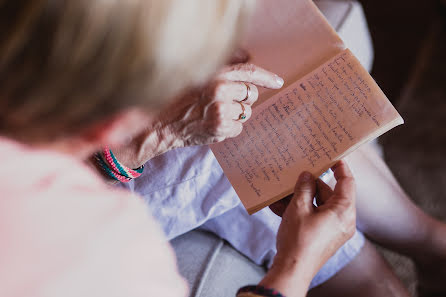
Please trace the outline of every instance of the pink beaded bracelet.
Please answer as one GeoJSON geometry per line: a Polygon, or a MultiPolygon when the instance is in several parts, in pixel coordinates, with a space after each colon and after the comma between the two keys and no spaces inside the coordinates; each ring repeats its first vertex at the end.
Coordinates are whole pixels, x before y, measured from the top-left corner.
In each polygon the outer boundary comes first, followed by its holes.
{"type": "Polygon", "coordinates": [[[144,169],[144,165],[136,169],[132,169],[127,167],[119,162],[116,158],[112,152],[108,147],[104,147],[101,153],[95,154],[96,160],[100,167],[104,170],[107,175],[116,180],[123,182],[128,182],[133,179],[139,177],[142,173],[144,169]]]}

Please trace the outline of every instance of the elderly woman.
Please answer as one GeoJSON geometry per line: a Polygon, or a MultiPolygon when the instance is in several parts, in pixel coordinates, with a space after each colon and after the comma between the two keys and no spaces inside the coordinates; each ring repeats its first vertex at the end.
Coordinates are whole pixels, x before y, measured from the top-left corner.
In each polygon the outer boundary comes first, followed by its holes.
{"type": "MultiPolygon", "coordinates": [[[[111,147],[123,164],[136,171],[146,158],[164,152],[168,148],[219,141],[238,134],[250,114],[250,106],[255,100],[255,85],[273,88],[280,87],[283,82],[275,75],[253,66],[230,67],[218,74],[206,88],[202,86],[227,59],[249,7],[248,2],[236,0],[206,1],[78,0],[74,1],[22,0],[5,0],[0,2],[1,27],[0,32],[0,157],[2,161],[0,212],[0,296],[186,296],[185,283],[177,273],[172,254],[155,223],[147,215],[140,198],[107,186],[97,174],[81,162],[105,146],[111,147]],[[169,100],[176,98],[175,109],[165,107],[169,100]],[[252,92],[246,97],[247,85],[252,92]],[[125,154],[134,156],[125,160],[125,154]]],[[[240,296],[271,295],[273,287],[288,296],[304,296],[311,280],[319,269],[353,233],[355,216],[353,179],[345,163],[341,162],[333,169],[338,182],[333,191],[306,174],[301,176],[296,186],[296,192],[288,207],[282,203],[276,204],[275,211],[284,217],[277,236],[277,252],[271,268],[259,285],[240,289],[240,296]],[[312,206],[315,189],[319,187],[318,208],[312,206]]]]}
{"type": "MultiPolygon", "coordinates": [[[[258,264],[271,263],[275,254],[275,233],[280,221],[266,209],[252,217],[248,216],[239,202],[237,196],[221,171],[211,152],[205,146],[174,151],[159,157],[146,164],[146,172],[134,182],[120,185],[140,194],[154,209],[153,214],[161,223],[166,235],[171,238],[197,227],[213,232],[229,241],[231,245],[258,264]]],[[[446,225],[421,212],[411,201],[401,188],[382,159],[372,147],[364,147],[351,155],[347,160],[358,178],[359,200],[357,206],[359,213],[358,228],[369,237],[386,247],[406,255],[414,259],[420,272],[420,283],[423,291],[441,291],[441,282],[439,276],[446,273],[446,244],[442,238],[446,237],[446,225]]],[[[309,293],[315,296],[332,296],[336,291],[340,295],[347,296],[360,294],[364,296],[381,296],[390,294],[407,296],[407,292],[380,256],[368,241],[361,250],[364,240],[358,232],[323,268],[312,281],[310,288],[325,283],[309,293]],[[356,278],[361,285],[350,281],[356,278]],[[376,287],[377,283],[385,284],[376,287]]],[[[140,141],[127,148],[118,150],[119,158],[130,164],[134,155],[148,159],[156,155],[149,150],[143,150],[140,141]]],[[[249,98],[250,102],[255,101],[256,91],[254,84],[249,88],[240,85],[240,94],[228,92],[224,95],[230,98],[249,98]]],[[[179,111],[174,105],[168,108],[171,115],[179,111]]],[[[172,147],[183,147],[183,144],[176,145],[172,143],[172,147]]],[[[163,135],[167,129],[163,128],[159,134],[163,135]]],[[[227,66],[224,71],[235,70],[227,66]]],[[[180,122],[176,122],[174,132],[178,127],[180,122]]]]}
{"type": "MultiPolygon", "coordinates": [[[[0,201],[0,296],[186,296],[186,287],[176,270],[172,253],[139,198],[107,186],[93,170],[81,162],[103,146],[118,147],[128,143],[128,139],[144,134],[144,142],[159,126],[160,120],[156,115],[165,103],[190,87],[199,87],[227,57],[249,7],[248,2],[236,0],[205,1],[79,0],[73,1],[13,0],[0,2],[1,29],[0,38],[0,156],[3,168],[0,172],[2,193],[0,201]]],[[[319,195],[320,207],[316,210],[312,204],[317,185],[311,175],[302,174],[296,186],[296,193],[286,209],[284,204],[276,211],[285,218],[278,234],[277,254],[272,267],[259,286],[246,287],[240,290],[238,296],[277,295],[276,289],[288,296],[304,296],[311,280],[318,270],[354,232],[354,188],[353,179],[345,163],[341,162],[333,168],[338,181],[336,188],[319,195]]],[[[282,80],[265,71],[241,68],[229,70],[217,78],[219,82],[201,92],[211,90],[212,96],[192,96],[183,102],[186,112],[181,114],[183,119],[192,119],[182,135],[171,134],[166,143],[193,144],[221,140],[239,133],[244,117],[248,117],[250,102],[240,103],[245,98],[236,96],[247,83],[279,88],[282,80]],[[225,91],[235,95],[231,100],[218,100],[225,91]],[[199,113],[206,120],[196,122],[195,113],[199,113]]],[[[154,143],[164,143],[160,138],[154,143]]]]}

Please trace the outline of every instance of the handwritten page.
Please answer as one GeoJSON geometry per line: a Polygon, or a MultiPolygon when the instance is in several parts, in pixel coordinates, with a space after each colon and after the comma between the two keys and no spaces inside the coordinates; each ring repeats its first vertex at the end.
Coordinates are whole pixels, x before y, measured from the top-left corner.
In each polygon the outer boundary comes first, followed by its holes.
{"type": "Polygon", "coordinates": [[[307,170],[317,176],[329,168],[332,164],[363,143],[384,133],[399,124],[403,124],[403,120],[371,77],[349,50],[346,49],[282,91],[254,109],[252,117],[244,126],[242,134],[238,137],[210,146],[229,180],[249,213],[253,213],[291,193],[297,178],[301,172],[307,170]]]}

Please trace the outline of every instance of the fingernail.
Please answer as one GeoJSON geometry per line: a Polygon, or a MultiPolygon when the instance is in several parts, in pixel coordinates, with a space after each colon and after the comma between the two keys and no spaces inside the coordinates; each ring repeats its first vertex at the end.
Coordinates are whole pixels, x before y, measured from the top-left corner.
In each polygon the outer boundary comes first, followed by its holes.
{"type": "Polygon", "coordinates": [[[312,178],[312,174],[308,172],[303,172],[300,177],[300,180],[303,182],[307,182],[311,180],[312,178]]]}
{"type": "Polygon", "coordinates": [[[280,87],[282,87],[284,83],[284,80],[280,77],[277,75],[275,77],[277,85],[280,87]]]}

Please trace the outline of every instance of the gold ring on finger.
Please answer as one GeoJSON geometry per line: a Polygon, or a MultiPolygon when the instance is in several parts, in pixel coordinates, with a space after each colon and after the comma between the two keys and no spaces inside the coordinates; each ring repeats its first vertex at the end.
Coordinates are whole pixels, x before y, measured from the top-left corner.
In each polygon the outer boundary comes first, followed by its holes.
{"type": "Polygon", "coordinates": [[[241,106],[242,108],[242,112],[239,116],[238,120],[242,120],[246,119],[247,116],[245,108],[243,104],[244,103],[238,102],[241,106]]]}
{"type": "Polygon", "coordinates": [[[247,101],[249,98],[251,94],[251,89],[249,85],[250,84],[244,83],[242,83],[246,86],[247,90],[247,93],[244,99],[239,102],[242,102],[247,101]]]}

